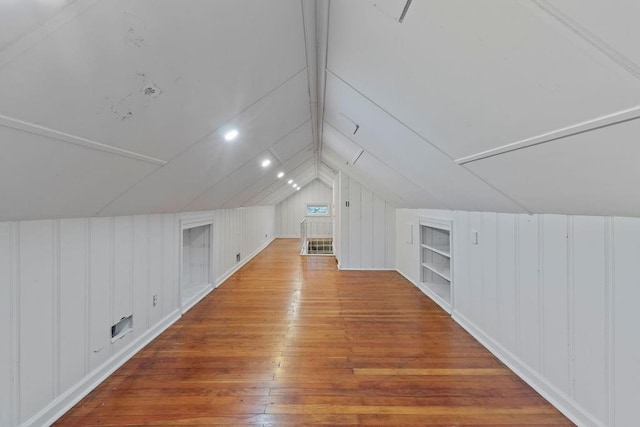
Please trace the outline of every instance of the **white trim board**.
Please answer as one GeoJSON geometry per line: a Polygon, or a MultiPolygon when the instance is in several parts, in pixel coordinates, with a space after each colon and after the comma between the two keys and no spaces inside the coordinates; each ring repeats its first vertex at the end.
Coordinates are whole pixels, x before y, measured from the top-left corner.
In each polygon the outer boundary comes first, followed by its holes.
{"type": "Polygon", "coordinates": [[[169,162],[135,152],[102,143],[53,129],[0,114],[0,126],[2,126],[50,138],[56,140],[96,150],[153,164],[160,166],[166,165],[169,162]]]}
{"type": "Polygon", "coordinates": [[[403,273],[398,270],[394,270],[397,272],[417,288],[422,292],[434,302],[442,309],[448,314],[452,314],[452,308],[450,304],[449,304],[443,299],[438,295],[420,283],[416,283],[403,273]]]}
{"type": "Polygon", "coordinates": [[[512,371],[573,422],[581,426],[590,426],[605,427],[605,424],[594,418],[583,408],[578,405],[568,396],[523,363],[518,358],[480,330],[474,326],[472,322],[462,315],[454,310],[452,314],[452,318],[481,344],[502,362],[512,371]]]}
{"type": "Polygon", "coordinates": [[[537,145],[543,144],[558,140],[583,133],[594,131],[602,128],[638,119],[640,118],[640,105],[635,107],[609,114],[565,127],[498,147],[460,158],[455,160],[456,164],[463,165],[476,161],[537,145]]]}
{"type": "Polygon", "coordinates": [[[242,261],[230,269],[217,279],[214,286],[212,290],[220,286],[230,277],[252,259],[273,242],[277,238],[272,237],[251,253],[242,261]]]}
{"type": "Polygon", "coordinates": [[[216,288],[212,284],[208,284],[202,289],[188,301],[183,304],[181,302],[181,313],[184,314],[196,305],[203,299],[212,291],[216,288]]]}

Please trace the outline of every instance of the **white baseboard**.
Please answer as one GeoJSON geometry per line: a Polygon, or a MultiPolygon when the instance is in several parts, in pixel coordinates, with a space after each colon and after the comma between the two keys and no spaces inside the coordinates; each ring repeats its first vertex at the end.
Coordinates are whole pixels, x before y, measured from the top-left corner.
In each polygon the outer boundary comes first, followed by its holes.
{"type": "Polygon", "coordinates": [[[402,272],[398,270],[396,271],[431,299],[437,304],[445,311],[451,315],[451,305],[434,292],[420,283],[414,281],[402,272]]]}
{"type": "Polygon", "coordinates": [[[187,303],[182,305],[182,312],[183,314],[187,312],[211,292],[216,288],[212,285],[214,284],[210,284],[206,286],[189,300],[187,303]]]}
{"type": "Polygon", "coordinates": [[[414,281],[402,272],[397,270],[402,276],[419,289],[451,315],[453,319],[481,344],[524,381],[573,422],[580,426],[593,426],[602,427],[606,425],[596,419],[567,395],[522,362],[514,355],[478,328],[468,319],[463,315],[455,310],[451,311],[450,306],[436,294],[429,289],[414,281]]]}
{"type": "Polygon", "coordinates": [[[300,236],[298,235],[281,234],[276,237],[278,238],[291,238],[300,239],[300,236]]]}
{"type": "Polygon", "coordinates": [[[21,427],[40,426],[51,425],[59,418],[120,367],[149,343],[179,319],[181,316],[180,310],[175,310],[112,357],[85,377],[70,389],[61,395],[25,422],[21,424],[21,427]]]}
{"type": "Polygon", "coordinates": [[[207,286],[196,295],[189,301],[182,306],[182,312],[183,314],[192,308],[210,293],[219,286],[238,270],[275,240],[273,237],[272,239],[267,241],[257,249],[250,254],[247,258],[226,272],[213,284],[207,286]]]}
{"type": "MultiPolygon", "coordinates": [[[[149,343],[182,317],[181,309],[177,309],[124,348],[99,367],[85,377],[70,389],[61,395],[21,425],[23,427],[50,425],[63,415],[90,392],[149,343]]],[[[208,286],[190,300],[183,310],[185,312],[196,304],[234,273],[268,246],[276,238],[272,238],[255,250],[250,255],[227,272],[216,282],[216,286],[208,286]]]]}
{"type": "Polygon", "coordinates": [[[338,269],[342,271],[397,271],[393,268],[360,268],[346,267],[342,267],[338,264],[338,269]]]}
{"type": "Polygon", "coordinates": [[[231,276],[241,268],[263,250],[277,238],[273,237],[269,240],[268,240],[255,250],[249,254],[246,258],[239,263],[235,265],[216,280],[214,288],[216,288],[224,282],[231,276]]]}
{"type": "Polygon", "coordinates": [[[479,329],[469,320],[465,316],[454,310],[452,318],[479,342],[493,354],[510,369],[573,422],[580,426],[590,426],[605,427],[606,425],[592,416],[589,412],[576,403],[570,396],[560,390],[543,377],[537,372],[526,365],[517,357],[479,329]]]}

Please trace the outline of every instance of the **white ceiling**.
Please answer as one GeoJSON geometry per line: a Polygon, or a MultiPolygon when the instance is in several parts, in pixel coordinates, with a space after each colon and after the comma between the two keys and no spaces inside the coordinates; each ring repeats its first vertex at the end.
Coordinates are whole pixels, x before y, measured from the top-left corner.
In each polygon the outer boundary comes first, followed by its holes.
{"type": "Polygon", "coordinates": [[[346,172],[396,206],[510,212],[536,212],[640,216],[635,159],[640,113],[640,27],[634,25],[640,6],[632,1],[537,0],[477,2],[462,0],[412,1],[403,22],[398,22],[406,0],[109,0],[4,0],[0,6],[0,220],[191,211],[278,203],[295,191],[286,181],[294,178],[301,187],[316,179],[331,185],[335,171],[346,172]],[[233,144],[225,141],[222,134],[235,127],[241,134],[233,144]],[[259,165],[267,157],[273,163],[266,169],[259,165]]]}

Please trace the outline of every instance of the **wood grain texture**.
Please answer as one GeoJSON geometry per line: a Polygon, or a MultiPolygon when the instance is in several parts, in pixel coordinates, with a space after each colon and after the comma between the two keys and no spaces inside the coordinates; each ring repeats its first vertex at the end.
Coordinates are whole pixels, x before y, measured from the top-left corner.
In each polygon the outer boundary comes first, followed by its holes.
{"type": "Polygon", "coordinates": [[[489,425],[572,425],[570,421],[512,373],[421,292],[395,272],[338,271],[332,257],[299,257],[296,239],[278,239],[122,367],[59,420],[58,426],[123,425],[256,425],[269,426],[334,425],[444,425],[460,424],[489,425]]]}

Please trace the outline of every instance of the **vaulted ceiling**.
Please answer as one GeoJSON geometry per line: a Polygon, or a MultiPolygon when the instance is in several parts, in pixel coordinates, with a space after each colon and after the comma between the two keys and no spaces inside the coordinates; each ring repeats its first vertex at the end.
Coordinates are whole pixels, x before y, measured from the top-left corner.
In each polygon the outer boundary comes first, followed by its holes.
{"type": "Polygon", "coordinates": [[[68,0],[5,0],[0,2],[0,220],[191,211],[278,203],[295,191],[287,182],[291,179],[302,186],[318,178],[330,185],[334,171],[343,170],[398,207],[640,216],[639,172],[634,164],[640,152],[640,55],[636,41],[640,33],[633,21],[640,13],[640,3],[629,1],[562,0],[482,1],[456,0],[68,0]],[[233,128],[240,133],[234,141],[226,141],[224,135],[233,128]]]}

